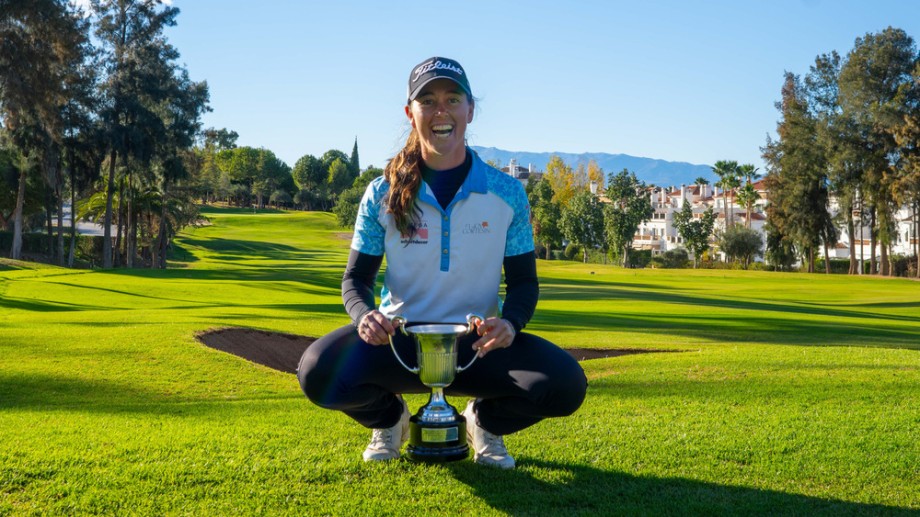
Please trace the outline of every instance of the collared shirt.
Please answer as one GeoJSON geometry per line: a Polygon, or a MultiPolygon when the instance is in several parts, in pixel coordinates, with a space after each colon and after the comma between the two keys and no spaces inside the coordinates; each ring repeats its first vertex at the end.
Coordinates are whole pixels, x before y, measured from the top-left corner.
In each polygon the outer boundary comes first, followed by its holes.
{"type": "Polygon", "coordinates": [[[498,295],[503,258],[533,252],[534,246],[527,198],[523,188],[517,180],[485,164],[476,154],[472,153],[473,161],[469,174],[447,209],[441,207],[428,185],[422,182],[416,204],[421,211],[415,233],[401,236],[384,202],[390,185],[380,176],[368,186],[360,205],[351,248],[365,254],[386,257],[387,265],[379,310],[387,317],[402,316],[410,322],[464,322],[467,314],[474,312],[486,317],[499,316],[500,302],[498,295]]]}

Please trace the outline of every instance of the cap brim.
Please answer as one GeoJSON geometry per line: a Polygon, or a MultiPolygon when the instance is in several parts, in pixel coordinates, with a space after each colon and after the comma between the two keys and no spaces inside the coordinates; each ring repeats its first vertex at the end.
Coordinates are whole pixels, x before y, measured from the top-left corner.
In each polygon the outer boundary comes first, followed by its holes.
{"type": "Polygon", "coordinates": [[[462,90],[466,92],[468,96],[472,97],[472,93],[460,82],[453,78],[448,76],[436,76],[427,79],[423,81],[409,94],[408,98],[408,102],[413,101],[418,95],[423,88],[428,84],[436,80],[442,79],[446,79],[454,82],[460,86],[462,90]]]}

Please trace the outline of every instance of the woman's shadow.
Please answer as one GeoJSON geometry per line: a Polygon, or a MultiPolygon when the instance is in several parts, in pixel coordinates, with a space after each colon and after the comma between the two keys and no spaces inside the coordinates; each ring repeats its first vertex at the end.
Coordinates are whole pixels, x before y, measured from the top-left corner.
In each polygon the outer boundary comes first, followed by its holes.
{"type": "Polygon", "coordinates": [[[769,490],[731,486],[677,478],[642,477],[620,472],[605,471],[582,465],[564,464],[520,457],[517,469],[505,471],[463,462],[452,463],[446,467],[457,480],[471,487],[476,495],[495,510],[512,515],[763,515],[893,515],[920,515],[917,510],[818,498],[769,490]]]}

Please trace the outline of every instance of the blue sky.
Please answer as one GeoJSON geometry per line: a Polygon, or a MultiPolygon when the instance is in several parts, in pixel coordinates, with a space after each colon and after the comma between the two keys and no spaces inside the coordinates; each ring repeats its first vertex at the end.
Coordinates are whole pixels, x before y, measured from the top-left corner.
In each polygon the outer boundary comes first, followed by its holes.
{"type": "Polygon", "coordinates": [[[909,0],[836,1],[824,0],[726,1],[473,1],[457,2],[418,1],[173,0],[182,13],[166,35],[178,49],[192,79],[209,81],[213,112],[205,115],[205,125],[238,131],[240,144],[270,149],[291,166],[305,153],[319,156],[332,147],[349,153],[357,136],[362,166],[381,165],[400,148],[408,129],[403,110],[409,71],[417,63],[433,55],[455,58],[465,67],[479,104],[468,134],[470,144],[533,152],[608,152],[702,164],[728,159],[763,167],[759,149],[775,131],[778,114],[775,108],[785,69],[804,76],[817,55],[835,50],[846,55],[858,37],[893,25],[920,39],[920,2],[909,0]]]}

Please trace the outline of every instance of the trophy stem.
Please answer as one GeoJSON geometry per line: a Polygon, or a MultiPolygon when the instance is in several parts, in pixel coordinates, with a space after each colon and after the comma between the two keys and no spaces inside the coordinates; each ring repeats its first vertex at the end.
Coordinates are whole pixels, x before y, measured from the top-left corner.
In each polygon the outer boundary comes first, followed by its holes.
{"type": "Polygon", "coordinates": [[[429,400],[428,406],[437,406],[442,407],[447,405],[443,390],[443,387],[433,387],[429,400]]]}

